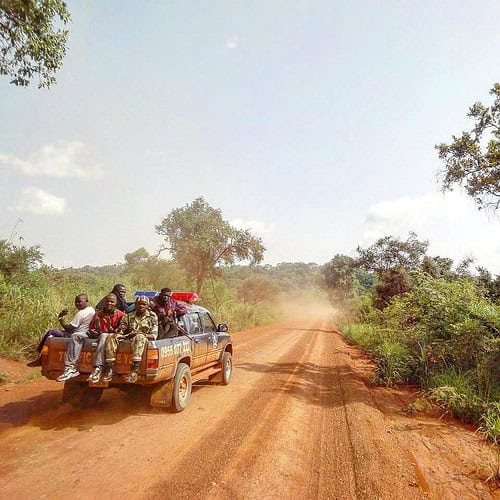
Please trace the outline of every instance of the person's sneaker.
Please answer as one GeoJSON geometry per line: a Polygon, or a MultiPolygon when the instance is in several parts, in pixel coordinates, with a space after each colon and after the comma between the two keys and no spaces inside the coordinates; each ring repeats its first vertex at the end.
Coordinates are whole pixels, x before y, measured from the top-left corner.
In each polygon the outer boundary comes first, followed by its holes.
{"type": "Polygon", "coordinates": [[[101,380],[104,382],[109,382],[112,380],[113,376],[113,369],[111,366],[110,368],[106,368],[103,375],[101,380]]]}
{"type": "Polygon", "coordinates": [[[137,370],[132,369],[128,375],[127,374],[126,381],[129,383],[133,383],[137,382],[138,378],[138,374],[137,370]]]}
{"type": "Polygon", "coordinates": [[[102,367],[98,366],[96,368],[95,366],[92,372],[89,376],[87,380],[90,382],[97,383],[99,382],[102,374],[102,367]]]}
{"type": "Polygon", "coordinates": [[[80,373],[76,368],[72,367],[66,367],[64,371],[57,379],[57,381],[63,382],[75,377],[77,377],[80,373]]]}
{"type": "Polygon", "coordinates": [[[40,355],[39,357],[34,360],[31,361],[26,364],[29,367],[37,367],[42,366],[42,360],[40,355]]]}

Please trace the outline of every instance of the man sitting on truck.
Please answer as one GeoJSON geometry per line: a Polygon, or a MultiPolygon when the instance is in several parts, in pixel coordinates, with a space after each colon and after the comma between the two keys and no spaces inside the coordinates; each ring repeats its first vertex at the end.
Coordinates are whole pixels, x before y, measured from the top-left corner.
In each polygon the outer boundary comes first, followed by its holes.
{"type": "MultiPolygon", "coordinates": [[[[75,297],[74,302],[77,312],[69,323],[66,322],[65,317],[69,312],[68,309],[64,309],[58,314],[58,320],[63,330],[51,329],[46,332],[43,337],[37,349],[40,354],[46,341],[50,337],[69,337],[74,333],[87,332],[89,324],[95,312],[95,311],[89,304],[88,296],[85,294],[80,294],[75,297]]],[[[41,355],[38,358],[26,364],[31,367],[41,366],[41,355]]]]}
{"type": "Polygon", "coordinates": [[[88,332],[76,332],[72,334],[65,355],[65,371],[56,379],[61,382],[80,375],[78,361],[86,338],[99,338],[98,344],[94,358],[94,370],[88,380],[98,382],[104,363],[105,341],[108,333],[115,332],[121,320],[126,314],[116,309],[117,303],[117,298],[114,293],[110,293],[104,299],[104,306],[102,311],[98,310],[89,323],[88,332]]]}
{"type": "Polygon", "coordinates": [[[179,303],[172,298],[172,292],[170,288],[166,287],[161,289],[159,295],[151,299],[152,309],[158,316],[159,328],[158,339],[168,338],[177,336],[179,331],[177,326],[176,319],[186,314],[188,309],[184,305],[179,303]]]}
{"type": "Polygon", "coordinates": [[[143,352],[149,340],[156,340],[158,333],[158,320],[156,314],[150,310],[150,303],[148,297],[143,295],[138,297],[135,302],[135,311],[123,317],[116,332],[108,336],[106,340],[106,363],[105,372],[102,378],[103,381],[107,382],[112,381],[114,364],[116,360],[116,355],[119,345],[122,340],[130,340],[132,349],[132,362],[130,372],[125,381],[131,383],[135,383],[138,378],[138,374],[143,352]]]}
{"type": "MultiPolygon", "coordinates": [[[[104,299],[103,310],[98,310],[90,322],[88,336],[92,338],[97,338],[98,342],[93,361],[93,370],[88,379],[89,382],[98,383],[102,374],[105,361],[105,343],[109,334],[116,332],[121,320],[126,314],[117,308],[117,298],[115,293],[109,293],[104,299]]],[[[81,349],[81,343],[79,352],[78,350],[78,356],[81,349]]]]}

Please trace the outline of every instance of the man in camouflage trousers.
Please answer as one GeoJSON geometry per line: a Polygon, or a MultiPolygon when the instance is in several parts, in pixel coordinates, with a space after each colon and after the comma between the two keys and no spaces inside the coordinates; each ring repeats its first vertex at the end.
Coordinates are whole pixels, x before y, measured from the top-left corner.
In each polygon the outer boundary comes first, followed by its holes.
{"type": "Polygon", "coordinates": [[[150,304],[149,299],[145,296],[139,296],[135,302],[135,311],[122,318],[118,327],[117,332],[108,336],[106,340],[106,364],[105,373],[102,379],[104,381],[112,381],[114,363],[116,359],[116,355],[119,345],[122,340],[130,340],[132,351],[132,362],[130,372],[125,381],[131,383],[135,383],[138,378],[138,374],[143,352],[149,340],[156,340],[158,333],[158,320],[156,314],[149,309],[150,304]]]}

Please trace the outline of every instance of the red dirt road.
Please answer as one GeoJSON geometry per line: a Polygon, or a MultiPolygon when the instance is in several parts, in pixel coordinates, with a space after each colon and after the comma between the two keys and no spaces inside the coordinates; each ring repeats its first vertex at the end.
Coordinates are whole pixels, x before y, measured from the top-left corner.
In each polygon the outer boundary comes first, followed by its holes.
{"type": "Polygon", "coordinates": [[[210,498],[262,499],[267,498],[306,499],[322,498],[339,499],[500,498],[499,491],[484,483],[494,461],[493,450],[471,431],[452,421],[444,421],[431,416],[408,414],[401,409],[416,398],[415,392],[374,387],[369,384],[370,364],[356,349],[346,344],[327,320],[301,324],[300,328],[277,325],[234,334],[234,373],[230,386],[201,386],[194,389],[188,408],[178,415],[151,408],[145,401],[132,401],[117,390],[107,390],[98,406],[91,410],[78,410],[60,403],[62,384],[43,379],[0,387],[0,498],[210,498]]]}

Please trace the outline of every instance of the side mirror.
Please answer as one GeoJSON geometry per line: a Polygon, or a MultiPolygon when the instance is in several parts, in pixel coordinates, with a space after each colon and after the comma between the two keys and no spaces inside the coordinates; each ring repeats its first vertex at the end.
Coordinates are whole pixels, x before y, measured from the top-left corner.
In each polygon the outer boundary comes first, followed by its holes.
{"type": "Polygon", "coordinates": [[[228,331],[228,327],[227,324],[222,323],[217,325],[217,332],[222,332],[220,333],[226,332],[228,331]]]}

